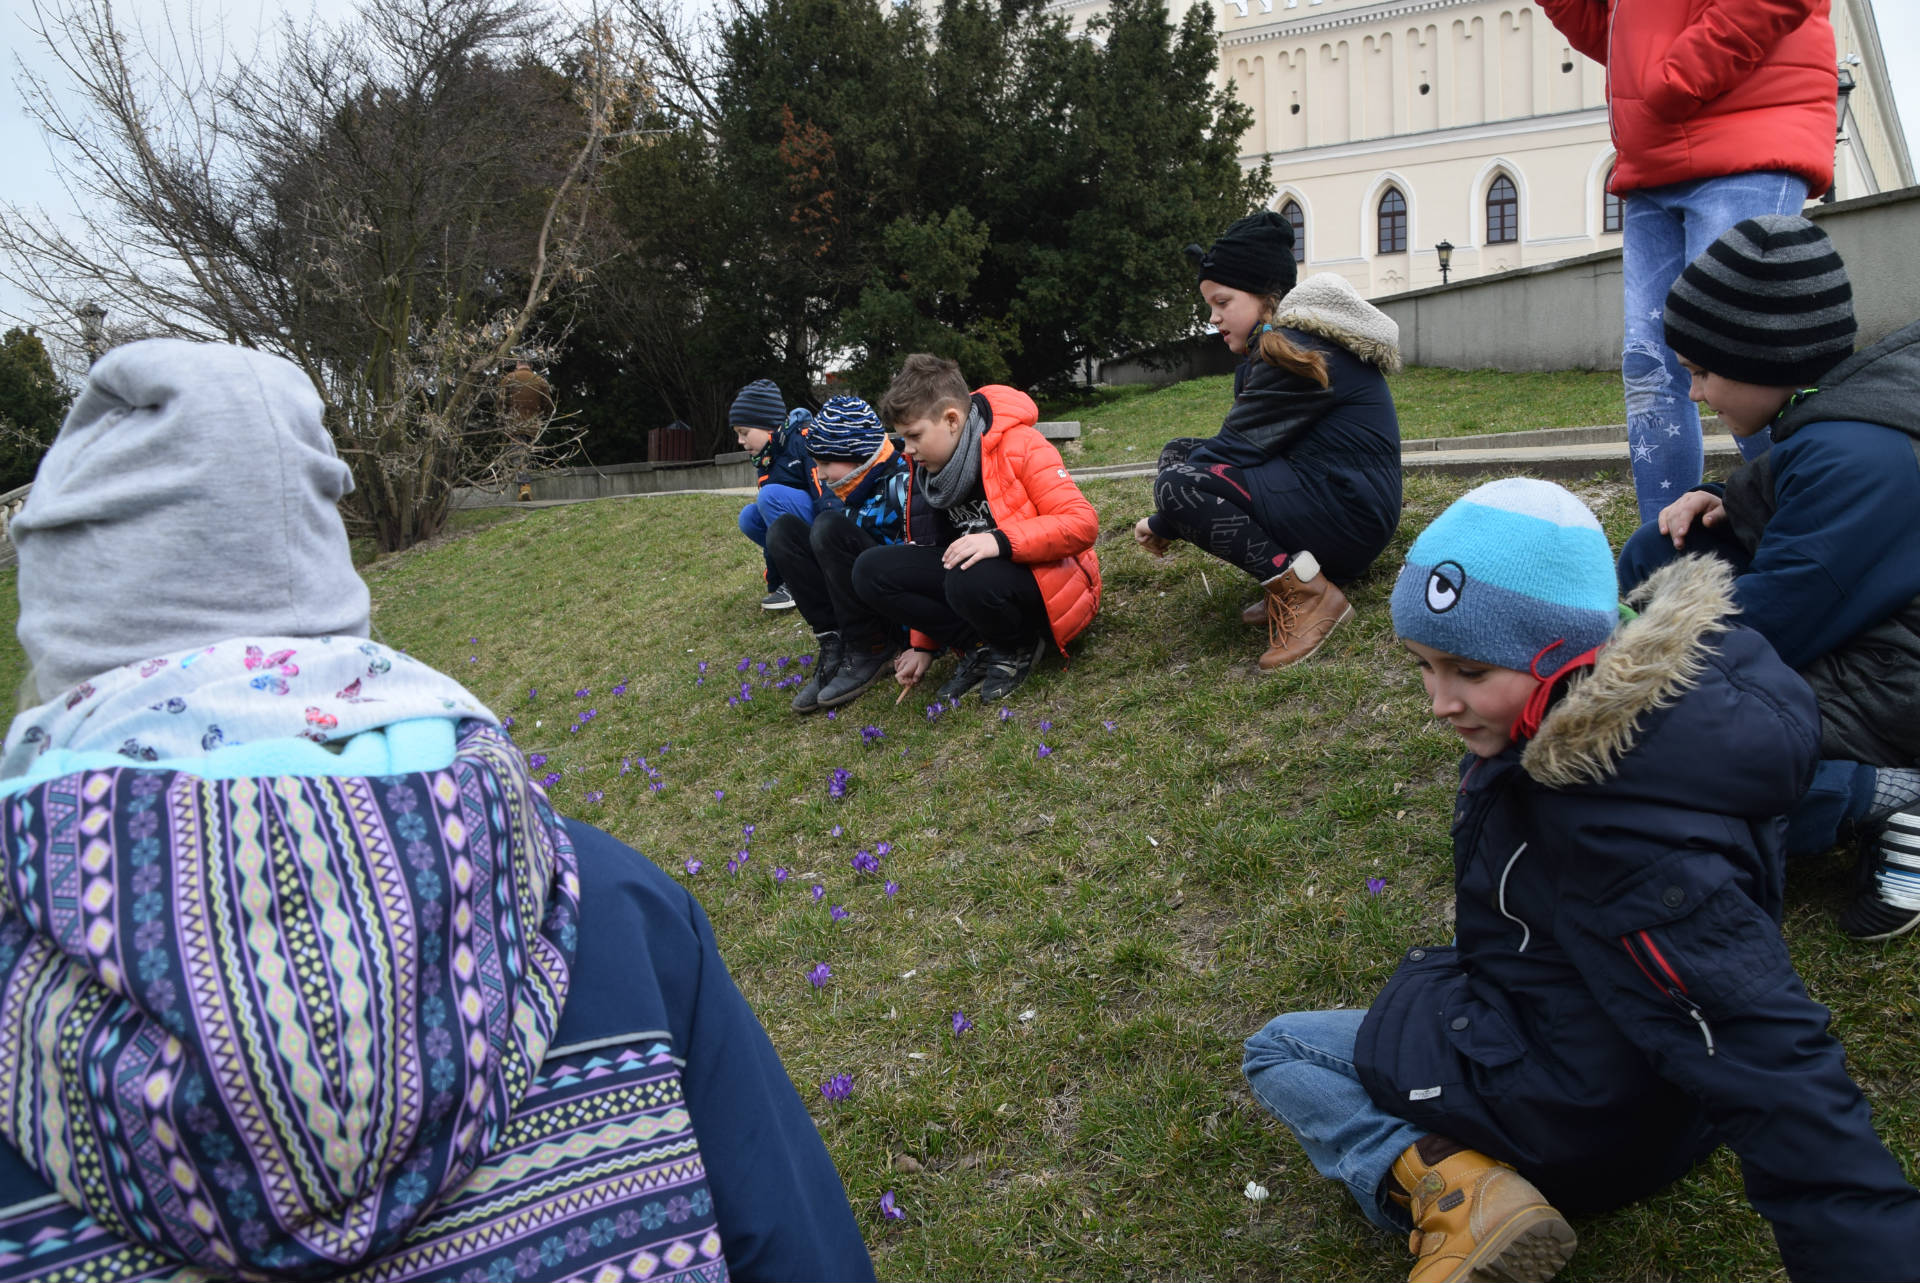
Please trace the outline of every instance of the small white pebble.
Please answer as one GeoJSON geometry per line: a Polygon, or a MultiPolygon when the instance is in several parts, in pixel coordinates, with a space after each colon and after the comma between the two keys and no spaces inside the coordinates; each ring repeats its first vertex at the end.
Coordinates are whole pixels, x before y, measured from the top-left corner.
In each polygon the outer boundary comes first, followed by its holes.
{"type": "Polygon", "coordinates": [[[1031,1021],[1036,1017],[1037,1013],[1036,1009],[1032,1008],[1028,1008],[1019,1014],[1018,1019],[1022,1022],[1027,1022],[1031,1021]]]}
{"type": "Polygon", "coordinates": [[[912,1053],[908,1053],[908,1058],[912,1060],[922,1060],[926,1059],[926,1055],[923,1053],[916,1052],[912,1053]]]}
{"type": "Polygon", "coordinates": [[[911,969],[901,974],[900,978],[904,980],[913,978],[917,973],[917,969],[911,969]]]}
{"type": "Polygon", "coordinates": [[[1147,835],[1147,841],[1151,847],[1157,848],[1159,844],[1156,838],[1151,835],[1147,835]]]}

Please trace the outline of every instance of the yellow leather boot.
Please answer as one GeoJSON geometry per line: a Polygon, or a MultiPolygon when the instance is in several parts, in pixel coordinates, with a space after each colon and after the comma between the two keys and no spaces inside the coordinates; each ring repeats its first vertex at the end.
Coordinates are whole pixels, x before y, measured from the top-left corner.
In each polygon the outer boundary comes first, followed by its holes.
{"type": "Polygon", "coordinates": [[[1448,1283],[1471,1280],[1498,1280],[1516,1283],[1541,1283],[1554,1277],[1572,1255],[1578,1241],[1573,1230],[1532,1184],[1512,1168],[1475,1151],[1461,1149],[1433,1164],[1426,1163],[1415,1145],[1401,1154],[1392,1167],[1392,1176],[1409,1198],[1409,1210],[1414,1226],[1408,1245],[1417,1258],[1409,1276],[1410,1283],[1448,1283]]]}

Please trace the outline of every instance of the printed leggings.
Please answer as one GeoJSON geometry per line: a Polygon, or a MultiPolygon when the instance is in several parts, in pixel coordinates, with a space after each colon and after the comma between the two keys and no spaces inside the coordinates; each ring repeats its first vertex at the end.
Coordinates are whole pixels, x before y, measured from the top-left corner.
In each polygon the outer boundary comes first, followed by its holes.
{"type": "Polygon", "coordinates": [[[1291,551],[1279,545],[1253,514],[1253,498],[1240,471],[1226,464],[1193,463],[1190,457],[1202,440],[1184,437],[1169,442],[1161,453],[1154,488],[1156,512],[1149,524],[1161,537],[1184,539],[1262,581],[1282,572],[1291,551]]]}

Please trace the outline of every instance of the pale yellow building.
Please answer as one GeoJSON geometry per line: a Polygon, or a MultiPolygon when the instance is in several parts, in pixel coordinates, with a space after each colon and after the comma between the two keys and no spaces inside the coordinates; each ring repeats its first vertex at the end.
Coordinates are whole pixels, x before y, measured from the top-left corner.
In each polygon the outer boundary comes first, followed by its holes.
{"type": "MultiPolygon", "coordinates": [[[[1198,2],[1214,6],[1223,74],[1255,112],[1242,146],[1245,166],[1271,161],[1276,190],[1271,206],[1295,221],[1304,270],[1339,272],[1370,297],[1441,283],[1436,244],[1450,242],[1452,280],[1618,247],[1619,204],[1604,193],[1613,158],[1602,67],[1572,50],[1538,5],[1503,0],[1171,0],[1175,18],[1198,2]]],[[[1869,0],[1832,0],[1840,63],[1853,82],[1838,146],[1837,195],[1843,199],[1911,185],[1914,181],[1869,0]]],[[[1066,0],[1051,7],[1080,26],[1104,7],[1100,0],[1066,0]]]]}

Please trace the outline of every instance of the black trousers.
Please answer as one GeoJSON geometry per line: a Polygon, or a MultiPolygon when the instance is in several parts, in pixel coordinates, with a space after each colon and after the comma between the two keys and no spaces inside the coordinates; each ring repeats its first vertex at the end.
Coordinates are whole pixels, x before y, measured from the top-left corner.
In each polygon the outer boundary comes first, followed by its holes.
{"type": "Polygon", "coordinates": [[[850,650],[879,643],[892,628],[888,619],[868,605],[855,590],[853,579],[854,562],[865,552],[882,546],[841,511],[829,511],[810,522],[791,514],[780,516],[769,528],[765,553],[795,600],[797,608],[814,632],[839,631],[850,650]]]}
{"type": "Polygon", "coordinates": [[[1154,489],[1157,521],[1153,523],[1157,533],[1187,540],[1263,581],[1283,571],[1291,551],[1263,528],[1253,510],[1253,498],[1239,470],[1225,465],[1196,465],[1189,458],[1201,440],[1184,438],[1168,442],[1161,454],[1154,489]]]}
{"type": "Polygon", "coordinates": [[[964,570],[947,570],[942,563],[942,548],[929,545],[904,544],[875,547],[860,555],[853,572],[853,587],[871,608],[892,620],[962,650],[981,643],[1016,651],[1032,645],[1049,627],[1044,601],[1031,568],[1000,557],[985,559],[964,570]]]}

